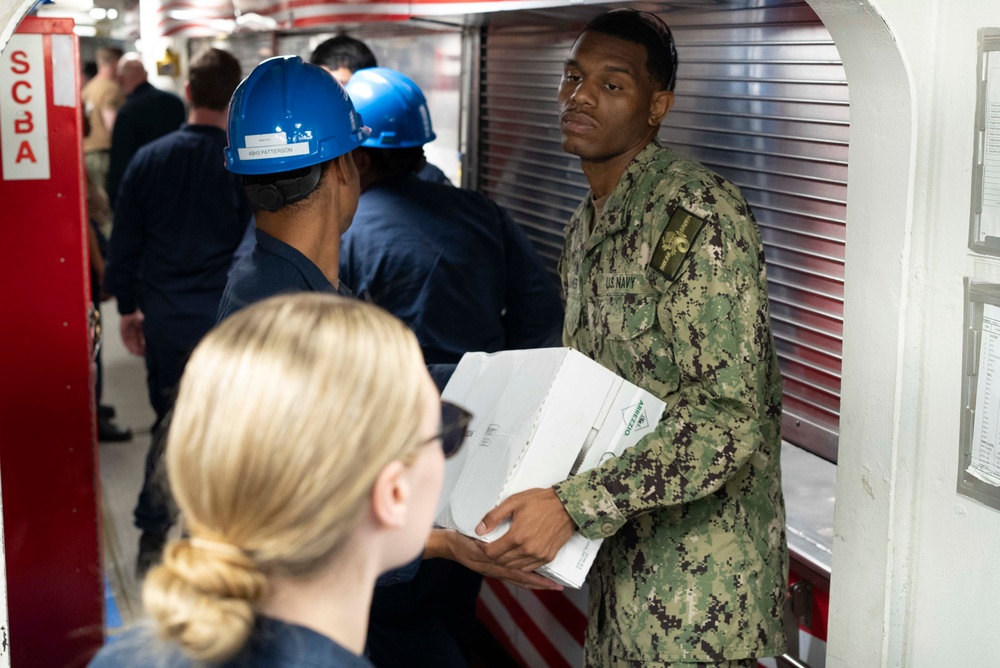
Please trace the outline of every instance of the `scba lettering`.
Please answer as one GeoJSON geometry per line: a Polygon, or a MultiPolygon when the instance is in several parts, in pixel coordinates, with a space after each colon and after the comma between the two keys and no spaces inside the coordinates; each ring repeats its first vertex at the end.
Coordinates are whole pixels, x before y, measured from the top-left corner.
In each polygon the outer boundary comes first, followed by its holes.
{"type": "MultiPolygon", "coordinates": [[[[34,130],[33,116],[30,111],[24,110],[21,118],[15,118],[14,123],[14,130],[15,134],[31,134],[34,130]]],[[[38,163],[33,151],[28,140],[23,140],[20,144],[16,156],[15,163],[19,165],[22,161],[27,160],[33,163],[38,163]]]]}
{"type": "MultiPolygon", "coordinates": [[[[11,87],[11,97],[16,104],[25,105],[33,101],[31,82],[18,78],[11,87]]],[[[22,50],[16,50],[11,55],[11,72],[16,75],[26,75],[32,70],[27,54],[22,50]]],[[[23,110],[19,118],[14,118],[14,134],[30,134],[34,129],[31,111],[23,110]]],[[[19,144],[16,155],[15,164],[19,164],[25,161],[37,164],[37,159],[28,139],[22,139],[19,144]]]]}
{"type": "Polygon", "coordinates": [[[16,134],[30,134],[34,129],[33,117],[30,111],[24,111],[22,118],[15,118],[14,123],[14,129],[16,134]]]}
{"type": "Polygon", "coordinates": [[[0,154],[2,158],[2,178],[6,181],[51,179],[49,148],[48,107],[49,102],[46,84],[46,55],[44,44],[45,36],[38,34],[18,34],[11,37],[0,64],[0,154]]]}

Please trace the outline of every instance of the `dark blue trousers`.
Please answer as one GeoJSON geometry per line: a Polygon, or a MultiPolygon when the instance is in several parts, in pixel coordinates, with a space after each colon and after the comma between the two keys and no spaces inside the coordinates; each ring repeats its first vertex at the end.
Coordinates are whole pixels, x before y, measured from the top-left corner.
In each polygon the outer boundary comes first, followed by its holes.
{"type": "Polygon", "coordinates": [[[143,486],[134,512],[135,526],[145,532],[165,533],[173,524],[176,514],[167,481],[163,458],[166,445],[167,417],[172,406],[183,370],[191,351],[188,347],[181,347],[150,340],[147,336],[146,349],[147,382],[150,402],[157,416],[152,429],[150,448],[146,458],[143,486]]]}

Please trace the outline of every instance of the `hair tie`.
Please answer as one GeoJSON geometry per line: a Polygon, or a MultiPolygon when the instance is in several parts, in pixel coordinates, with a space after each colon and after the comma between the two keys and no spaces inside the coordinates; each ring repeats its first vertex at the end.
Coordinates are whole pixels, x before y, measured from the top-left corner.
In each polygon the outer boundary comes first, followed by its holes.
{"type": "Polygon", "coordinates": [[[242,558],[248,558],[248,555],[240,548],[230,543],[226,543],[210,539],[198,537],[193,537],[188,539],[191,546],[207,552],[213,552],[222,556],[242,558]]]}

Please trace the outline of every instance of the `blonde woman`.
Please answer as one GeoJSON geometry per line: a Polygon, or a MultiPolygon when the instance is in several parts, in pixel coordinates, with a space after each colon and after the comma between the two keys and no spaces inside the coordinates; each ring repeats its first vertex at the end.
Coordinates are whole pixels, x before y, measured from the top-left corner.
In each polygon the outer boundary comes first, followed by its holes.
{"type": "Polygon", "coordinates": [[[98,654],[91,666],[188,666],[193,665],[350,667],[371,665],[362,655],[373,587],[378,574],[411,561],[425,547],[442,481],[444,456],[460,446],[469,415],[442,403],[424,365],[416,338],[402,323],[375,306],[326,294],[303,293],[267,299],[232,316],[207,335],[195,350],[182,379],[170,431],[166,458],[169,481],[192,537],[168,544],[162,564],[148,573],[142,596],[152,628],[136,628],[98,654]]]}

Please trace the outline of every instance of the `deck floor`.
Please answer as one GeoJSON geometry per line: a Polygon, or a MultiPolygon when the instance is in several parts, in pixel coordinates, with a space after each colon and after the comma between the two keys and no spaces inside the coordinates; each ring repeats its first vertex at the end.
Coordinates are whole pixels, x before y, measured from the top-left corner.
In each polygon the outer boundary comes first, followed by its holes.
{"type": "MultiPolygon", "coordinates": [[[[132,524],[132,514],[142,483],[144,463],[150,440],[150,429],[155,416],[148,400],[144,360],[129,353],[122,344],[119,332],[119,319],[114,300],[102,305],[104,386],[102,403],[113,406],[117,411],[116,422],[132,428],[134,436],[131,441],[119,443],[100,443],[99,451],[104,537],[103,541],[106,576],[123,624],[127,625],[141,615],[140,585],[135,579],[135,564],[138,548],[139,531],[132,524]]],[[[119,629],[108,628],[108,635],[115,635],[119,629]]]]}

